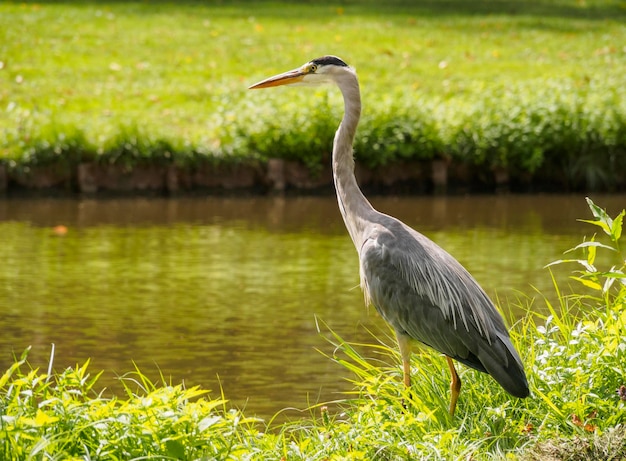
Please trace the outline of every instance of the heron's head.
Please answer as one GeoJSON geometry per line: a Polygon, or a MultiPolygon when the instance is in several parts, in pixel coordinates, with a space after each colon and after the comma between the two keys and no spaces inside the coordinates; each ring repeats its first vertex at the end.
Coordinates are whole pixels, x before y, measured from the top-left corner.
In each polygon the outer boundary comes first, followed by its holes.
{"type": "Polygon", "coordinates": [[[324,56],[308,62],[296,69],[285,72],[266,79],[249,87],[249,89],[258,89],[284,85],[316,85],[336,81],[339,76],[347,71],[352,73],[352,69],[342,60],[335,56],[324,56]]]}

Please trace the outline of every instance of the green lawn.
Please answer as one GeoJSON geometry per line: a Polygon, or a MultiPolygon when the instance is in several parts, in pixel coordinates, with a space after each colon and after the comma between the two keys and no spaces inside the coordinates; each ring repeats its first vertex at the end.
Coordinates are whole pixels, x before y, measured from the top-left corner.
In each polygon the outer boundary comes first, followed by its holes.
{"type": "Polygon", "coordinates": [[[362,0],[332,4],[247,2],[4,2],[0,4],[0,154],[12,167],[76,157],[114,162],[154,157],[181,163],[212,157],[297,158],[312,166],[323,161],[342,110],[336,90],[288,89],[270,92],[248,92],[246,87],[262,78],[294,67],[323,54],[337,54],[359,70],[365,109],[361,130],[356,143],[357,155],[371,167],[404,158],[420,160],[440,156],[473,163],[530,171],[554,164],[570,174],[581,156],[585,167],[595,163],[601,181],[619,180],[603,177],[626,168],[620,159],[626,151],[626,21],[626,2],[605,0],[539,1],[404,1],[378,2],[362,0]]]}

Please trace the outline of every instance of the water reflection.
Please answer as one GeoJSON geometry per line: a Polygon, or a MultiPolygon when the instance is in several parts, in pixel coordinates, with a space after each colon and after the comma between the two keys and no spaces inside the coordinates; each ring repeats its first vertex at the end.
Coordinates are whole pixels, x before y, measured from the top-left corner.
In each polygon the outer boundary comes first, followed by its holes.
{"type": "MultiPolygon", "coordinates": [[[[92,371],[106,370],[101,383],[115,387],[115,377],[133,369],[133,362],[154,378],[161,372],[174,381],[201,385],[218,395],[220,385],[232,403],[267,418],[280,409],[333,399],[350,386],[344,379],[348,373],[314,350],[332,351],[332,347],[316,332],[315,315],[348,340],[370,341],[368,330],[388,331],[372,309],[366,311],[358,285],[357,255],[344,228],[333,197],[265,198],[195,198],[176,199],[52,200],[9,199],[0,201],[0,329],[0,365],[4,368],[29,345],[33,345],[30,362],[45,369],[51,342],[56,344],[55,368],[60,369],[92,358],[92,371]],[[57,235],[52,228],[60,223],[68,228],[66,235],[57,235]]],[[[501,197],[454,197],[440,198],[376,197],[371,200],[378,209],[397,216],[431,237],[460,260],[494,298],[515,300],[517,290],[529,293],[530,284],[548,292],[551,283],[541,267],[578,242],[586,227],[575,220],[589,215],[582,196],[505,196],[501,197]]],[[[614,214],[626,204],[624,197],[593,197],[614,214]]]]}

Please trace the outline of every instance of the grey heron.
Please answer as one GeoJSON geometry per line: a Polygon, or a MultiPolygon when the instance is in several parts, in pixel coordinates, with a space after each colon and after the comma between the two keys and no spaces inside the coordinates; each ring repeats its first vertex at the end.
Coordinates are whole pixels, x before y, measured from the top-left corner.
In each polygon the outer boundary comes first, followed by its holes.
{"type": "Polygon", "coordinates": [[[429,239],[397,219],[375,210],[359,188],[354,172],[353,142],[361,111],[361,97],[356,71],[336,56],[325,56],[310,61],[298,68],[266,79],[249,87],[255,89],[294,84],[315,85],[328,82],[337,84],[343,96],[345,113],[333,140],[332,168],[339,209],[359,257],[360,271],[360,283],[367,304],[372,304],[378,312],[394,329],[402,356],[404,383],[407,388],[411,387],[410,368],[411,340],[420,342],[444,354],[451,373],[451,394],[449,412],[454,415],[461,387],[461,382],[452,359],[492,376],[507,392],[516,397],[523,398],[529,396],[529,387],[520,356],[513,345],[502,318],[485,292],[465,268],[451,255],[429,239]]]}

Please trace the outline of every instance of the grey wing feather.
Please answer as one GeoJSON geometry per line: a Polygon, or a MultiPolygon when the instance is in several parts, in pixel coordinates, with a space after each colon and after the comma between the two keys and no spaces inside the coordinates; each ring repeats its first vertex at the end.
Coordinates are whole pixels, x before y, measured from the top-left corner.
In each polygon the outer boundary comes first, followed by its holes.
{"type": "Polygon", "coordinates": [[[511,342],[503,320],[484,291],[460,263],[433,242],[394,218],[381,214],[378,224],[374,224],[359,251],[362,288],[367,299],[399,335],[406,335],[431,347],[473,368],[489,373],[510,393],[517,396],[528,396],[528,387],[521,360],[511,342]]]}

